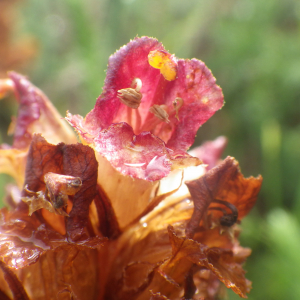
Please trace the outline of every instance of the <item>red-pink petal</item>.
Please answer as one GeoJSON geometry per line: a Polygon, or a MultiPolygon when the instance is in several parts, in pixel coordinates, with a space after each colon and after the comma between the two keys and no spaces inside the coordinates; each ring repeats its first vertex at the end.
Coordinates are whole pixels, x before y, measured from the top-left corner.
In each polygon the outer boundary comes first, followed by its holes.
{"type": "Polygon", "coordinates": [[[204,142],[201,146],[195,148],[190,151],[189,150],[189,154],[195,157],[198,157],[203,163],[208,165],[206,170],[209,170],[218,164],[219,161],[227,145],[227,138],[223,136],[219,136],[219,137],[212,141],[208,141],[204,142]]]}
{"type": "Polygon", "coordinates": [[[170,171],[171,163],[169,153],[163,141],[148,132],[144,132],[138,135],[135,135],[132,128],[126,123],[112,124],[108,129],[101,131],[95,141],[95,149],[109,161],[112,165],[112,166],[125,175],[129,175],[133,177],[153,181],[158,180],[166,176],[170,171]]]}
{"type": "Polygon", "coordinates": [[[94,108],[86,117],[86,126],[91,130],[107,128],[110,124],[122,121],[128,122],[127,117],[127,108],[117,97],[118,90],[130,87],[134,78],[141,78],[143,85],[141,91],[143,95],[142,101],[146,107],[140,111],[141,116],[144,114],[143,110],[150,107],[149,99],[153,98],[155,91],[155,87],[160,78],[160,71],[151,67],[148,62],[148,55],[150,51],[158,49],[163,49],[163,46],[155,39],[144,37],[142,38],[137,38],[121,48],[109,58],[106,80],[103,88],[103,92],[99,97],[94,108]]]}
{"type": "Polygon", "coordinates": [[[155,39],[146,37],[134,39],[110,57],[103,92],[97,100],[95,107],[85,118],[68,114],[67,119],[85,141],[94,145],[96,150],[103,156],[122,174],[151,181],[161,179],[169,173],[171,165],[171,160],[178,156],[186,157],[185,151],[192,145],[198,128],[219,109],[223,106],[223,96],[221,88],[216,85],[214,77],[204,63],[195,59],[189,60],[178,60],[173,56],[168,54],[176,66],[177,76],[174,80],[166,80],[159,70],[149,65],[148,56],[150,52],[156,50],[165,51],[162,45],[155,39]],[[118,90],[133,88],[132,83],[135,78],[139,78],[142,83],[141,90],[142,98],[138,109],[133,109],[122,103],[118,97],[118,90]],[[148,110],[154,105],[162,105],[169,116],[169,122],[165,122],[148,110]],[[176,111],[173,104],[177,97],[182,98],[183,105],[176,111]],[[140,151],[130,150],[129,143],[140,146],[140,151]]]}
{"type": "Polygon", "coordinates": [[[110,57],[103,92],[98,99],[94,108],[86,117],[83,126],[90,135],[97,135],[98,131],[107,128],[111,123],[126,122],[133,127],[135,135],[145,131],[149,131],[161,139],[172,149],[186,151],[193,143],[198,128],[218,110],[223,106],[223,95],[220,87],[216,85],[214,77],[204,63],[196,59],[188,60],[178,60],[172,56],[173,61],[178,64],[177,69],[177,78],[172,81],[166,80],[158,69],[153,68],[148,61],[149,52],[155,50],[164,50],[163,46],[155,39],[143,37],[133,40],[110,57]],[[142,82],[141,92],[143,96],[139,108],[134,110],[121,103],[117,96],[118,90],[129,88],[134,78],[139,78],[142,82]],[[149,110],[154,104],[165,105],[169,116],[170,123],[166,123],[158,119],[149,110]],[[173,106],[173,102],[178,97],[183,98],[183,105],[178,111],[179,122],[176,116],[176,112],[173,106]]]}

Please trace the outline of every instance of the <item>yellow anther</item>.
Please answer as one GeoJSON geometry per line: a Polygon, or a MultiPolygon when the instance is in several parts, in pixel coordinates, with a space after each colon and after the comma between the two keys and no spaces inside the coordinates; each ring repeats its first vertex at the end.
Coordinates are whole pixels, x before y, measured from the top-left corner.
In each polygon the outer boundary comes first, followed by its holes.
{"type": "Polygon", "coordinates": [[[164,51],[160,50],[154,50],[149,53],[148,57],[148,61],[151,66],[157,69],[160,69],[161,74],[163,75],[166,80],[171,81],[175,80],[177,75],[177,65],[175,61],[171,59],[171,55],[168,53],[164,51]]]}

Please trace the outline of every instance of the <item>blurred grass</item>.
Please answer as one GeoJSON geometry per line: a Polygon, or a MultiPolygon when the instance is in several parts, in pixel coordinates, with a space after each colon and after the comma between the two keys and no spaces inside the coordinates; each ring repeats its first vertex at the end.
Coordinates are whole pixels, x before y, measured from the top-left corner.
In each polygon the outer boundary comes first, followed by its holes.
{"type": "MultiPolygon", "coordinates": [[[[199,130],[196,143],[224,134],[230,139],[225,155],[233,155],[239,160],[243,173],[248,176],[261,173],[264,177],[263,187],[255,211],[243,222],[242,245],[253,247],[253,254],[247,262],[248,278],[254,282],[249,299],[299,299],[299,262],[300,168],[300,2],[296,0],[222,0],[190,0],[184,2],[180,0],[89,0],[85,1],[73,0],[60,1],[56,0],[26,0],[16,6],[18,13],[14,39],[27,34],[36,38],[39,56],[26,70],[31,80],[49,96],[64,116],[66,110],[84,115],[92,108],[103,84],[108,56],[121,46],[136,36],[148,35],[158,38],[170,52],[179,57],[190,58],[195,57],[204,61],[214,74],[225,95],[226,106],[199,130]]],[[[6,128],[9,122],[7,110],[0,112],[1,128],[6,128]]],[[[237,299],[231,292],[230,299],[237,299]]],[[[2,141],[6,141],[2,130],[2,141]]],[[[6,101],[0,105],[8,106],[6,101]]]]}

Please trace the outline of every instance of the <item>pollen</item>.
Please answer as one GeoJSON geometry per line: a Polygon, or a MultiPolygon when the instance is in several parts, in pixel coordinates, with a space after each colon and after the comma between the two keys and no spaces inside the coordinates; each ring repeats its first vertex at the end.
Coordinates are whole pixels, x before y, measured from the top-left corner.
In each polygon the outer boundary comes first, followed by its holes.
{"type": "Polygon", "coordinates": [[[160,50],[154,50],[149,53],[148,57],[148,61],[151,66],[157,69],[160,69],[161,74],[163,75],[166,80],[171,81],[175,80],[177,75],[177,65],[175,61],[172,58],[170,54],[164,51],[160,50]]]}

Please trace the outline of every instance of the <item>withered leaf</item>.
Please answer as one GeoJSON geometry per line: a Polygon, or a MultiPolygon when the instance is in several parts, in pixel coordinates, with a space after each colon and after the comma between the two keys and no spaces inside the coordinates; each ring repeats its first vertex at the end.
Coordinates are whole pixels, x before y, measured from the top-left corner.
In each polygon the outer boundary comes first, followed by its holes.
{"type": "Polygon", "coordinates": [[[146,290],[152,280],[155,273],[156,267],[157,269],[157,264],[153,264],[148,262],[132,262],[123,269],[122,276],[113,290],[113,288],[108,288],[106,293],[105,299],[118,299],[127,300],[136,299],[142,292],[146,290]]]}
{"type": "MultiPolygon", "coordinates": [[[[262,176],[255,177],[244,178],[239,168],[238,162],[232,157],[228,156],[224,161],[209,171],[204,175],[198,179],[192,181],[186,182],[194,204],[194,211],[186,229],[186,236],[192,238],[200,223],[207,212],[209,207],[216,207],[218,204],[212,203],[215,199],[222,200],[234,205],[238,211],[238,220],[240,220],[246,215],[247,215],[255,203],[262,183],[262,176]]],[[[214,212],[214,217],[220,217],[222,214],[221,210],[214,212]]]]}
{"type": "Polygon", "coordinates": [[[1,289],[0,292],[0,299],[3,300],[11,300],[1,289]]]}
{"type": "MultiPolygon", "coordinates": [[[[12,292],[14,299],[15,300],[29,300],[29,298],[22,284],[14,273],[10,269],[5,263],[0,260],[0,267],[2,270],[4,274],[4,278],[5,278],[12,292]]],[[[3,299],[5,300],[5,298],[0,298],[3,299]]],[[[8,296],[7,299],[9,299],[8,296]]]]}
{"type": "Polygon", "coordinates": [[[28,154],[28,156],[25,174],[25,183],[28,187],[28,190],[36,192],[45,190],[44,175],[50,172],[59,174],[63,174],[63,148],[65,144],[61,143],[62,144],[54,145],[50,144],[39,134],[35,134],[33,137],[28,154]]]}
{"type": "Polygon", "coordinates": [[[180,266],[181,260],[187,260],[214,273],[218,278],[221,281],[229,288],[233,290],[242,297],[246,298],[246,293],[250,292],[251,284],[244,276],[245,272],[240,264],[240,257],[235,258],[234,254],[231,250],[215,247],[211,248],[186,237],[181,238],[177,236],[172,226],[168,227],[170,240],[172,247],[172,256],[160,266],[159,272],[169,281],[171,273],[173,278],[178,273],[182,272],[180,266]]]}
{"type": "Polygon", "coordinates": [[[73,208],[69,214],[70,216],[67,220],[67,231],[72,240],[77,240],[83,233],[84,228],[87,224],[89,211],[89,207],[96,194],[97,188],[98,163],[95,157],[94,150],[88,146],[80,144],[73,144],[69,145],[64,145],[63,152],[63,174],[81,178],[82,184],[81,188],[75,195],[73,199],[73,208]]]}
{"type": "Polygon", "coordinates": [[[85,227],[88,220],[89,206],[96,194],[98,164],[93,150],[88,146],[80,144],[67,144],[61,143],[57,145],[50,145],[41,135],[35,134],[32,141],[29,151],[26,169],[25,183],[29,190],[36,192],[45,191],[46,187],[44,176],[49,172],[63,175],[67,175],[79,178],[82,183],[81,187],[77,193],[73,196],[73,206],[68,218],[66,227],[68,235],[72,240],[77,240],[83,235],[85,235],[85,227]]]}
{"type": "Polygon", "coordinates": [[[99,228],[102,234],[106,237],[113,239],[117,238],[120,235],[121,231],[114,211],[110,201],[106,194],[105,193],[99,185],[98,185],[97,189],[97,193],[94,199],[97,211],[99,222],[99,228]]]}

